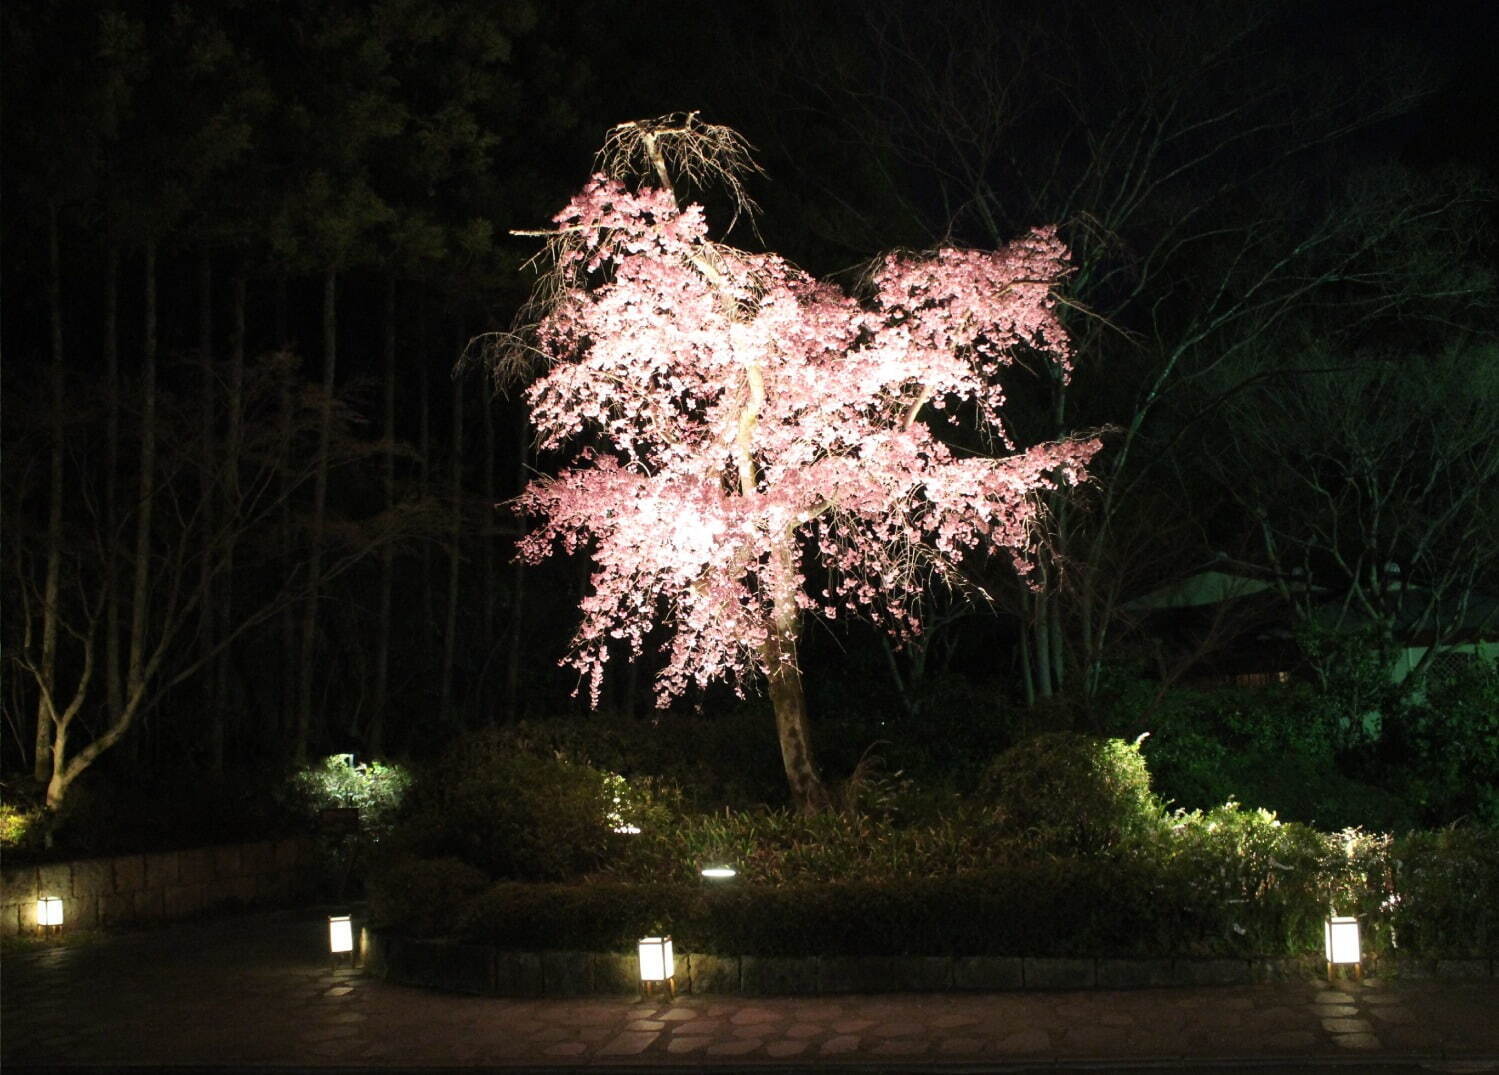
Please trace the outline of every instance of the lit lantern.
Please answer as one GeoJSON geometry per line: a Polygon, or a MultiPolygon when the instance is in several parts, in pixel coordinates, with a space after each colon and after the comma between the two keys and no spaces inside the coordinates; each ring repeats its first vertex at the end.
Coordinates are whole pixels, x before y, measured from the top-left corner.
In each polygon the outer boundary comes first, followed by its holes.
{"type": "Polygon", "coordinates": [[[716,865],[703,868],[700,872],[704,878],[713,879],[729,879],[736,876],[736,870],[730,866],[722,865],[716,865]]]}
{"type": "Polygon", "coordinates": [[[674,959],[672,941],[669,936],[642,938],[638,943],[639,972],[643,988],[648,994],[656,983],[665,983],[670,994],[674,996],[674,959]]]}
{"type": "Polygon", "coordinates": [[[353,942],[351,918],[348,914],[328,916],[330,952],[335,959],[341,954],[349,954],[352,962],[353,942]]]}
{"type": "Polygon", "coordinates": [[[37,918],[38,926],[45,932],[60,932],[63,922],[63,900],[58,897],[40,897],[37,901],[37,918]]]}
{"type": "Polygon", "coordinates": [[[1333,979],[1334,967],[1350,965],[1354,967],[1356,978],[1361,979],[1361,947],[1358,921],[1356,917],[1334,915],[1325,922],[1325,953],[1329,982],[1333,979]]]}

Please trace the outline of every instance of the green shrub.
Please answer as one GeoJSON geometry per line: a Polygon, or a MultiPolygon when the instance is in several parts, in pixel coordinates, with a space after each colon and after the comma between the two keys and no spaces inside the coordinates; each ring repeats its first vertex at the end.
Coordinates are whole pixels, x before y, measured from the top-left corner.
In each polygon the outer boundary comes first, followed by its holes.
{"type": "Polygon", "coordinates": [[[985,774],[985,791],[1009,823],[1044,849],[1085,854],[1111,849],[1130,839],[1144,837],[1159,828],[1163,809],[1151,791],[1150,776],[1136,741],[1133,745],[1117,739],[1102,739],[1071,732],[1055,732],[1036,736],[1007,750],[992,762],[985,774]]]}
{"type": "Polygon", "coordinates": [[[1175,947],[1186,954],[1220,953],[1286,955],[1307,951],[1319,937],[1327,903],[1326,885],[1322,876],[1324,853],[1323,836],[1303,825],[1283,823],[1264,809],[1246,809],[1231,801],[1206,812],[1179,812],[1171,816],[1161,835],[1142,847],[1143,866],[1154,873],[1161,901],[1174,920],[1175,947]]]}
{"type": "Polygon", "coordinates": [[[1393,830],[1409,829],[1417,818],[1405,798],[1363,781],[1362,767],[1345,769],[1337,749],[1346,736],[1339,703],[1302,683],[1248,688],[1170,689],[1143,680],[1114,683],[1103,724],[1115,733],[1133,736],[1149,732],[1142,749],[1152,774],[1154,787],[1165,802],[1187,810],[1205,810],[1230,799],[1269,809],[1282,818],[1334,829],[1355,826],[1393,830]]]}
{"type": "Polygon", "coordinates": [[[1395,839],[1390,849],[1394,878],[1394,893],[1386,909],[1393,924],[1396,944],[1402,949],[1430,955],[1499,957],[1499,829],[1475,826],[1456,826],[1434,831],[1411,833],[1395,839]]]}
{"type": "Polygon", "coordinates": [[[377,928],[393,929],[418,937],[451,934],[456,927],[459,908],[484,889],[488,880],[481,871],[454,858],[423,859],[411,857],[400,857],[385,860],[367,883],[368,907],[371,924],[377,928]]]}
{"type": "Polygon", "coordinates": [[[42,811],[39,807],[6,802],[0,804],[0,848],[7,852],[38,847],[42,811]]]}
{"type": "Polygon", "coordinates": [[[629,880],[664,879],[694,882],[701,867],[712,864],[732,865],[746,884],[781,885],[860,879],[881,882],[985,868],[1020,857],[1027,848],[999,823],[997,813],[983,804],[952,804],[945,815],[906,825],[891,818],[829,812],[805,816],[788,810],[687,815],[628,839],[607,869],[612,875],[629,880]]]}
{"type": "Polygon", "coordinates": [[[457,935],[463,940],[517,950],[553,949],[606,951],[631,949],[639,937],[664,933],[677,934],[700,913],[701,888],[689,885],[631,884],[596,881],[583,884],[534,884],[499,881],[468,900],[457,919],[457,935]]]}
{"type": "Polygon", "coordinates": [[[613,833],[609,817],[614,808],[614,788],[604,772],[564,757],[535,755],[516,750],[512,738],[486,731],[461,738],[437,763],[423,772],[413,787],[411,810],[398,827],[395,840],[402,850],[420,857],[454,857],[477,868],[492,879],[559,880],[576,877],[598,868],[622,837],[613,833]]]}
{"type": "Polygon", "coordinates": [[[315,821],[323,810],[338,808],[354,808],[360,810],[360,831],[377,840],[389,831],[402,807],[411,785],[411,775],[405,767],[376,760],[355,765],[351,755],[331,755],[320,762],[298,770],[289,779],[289,798],[291,807],[308,820],[315,821]]]}
{"type": "Polygon", "coordinates": [[[1499,673],[1486,663],[1475,662],[1429,676],[1424,697],[1407,705],[1388,726],[1388,743],[1384,746],[1395,781],[1416,806],[1427,824],[1446,822],[1463,816],[1489,826],[1499,826],[1499,673]]]}

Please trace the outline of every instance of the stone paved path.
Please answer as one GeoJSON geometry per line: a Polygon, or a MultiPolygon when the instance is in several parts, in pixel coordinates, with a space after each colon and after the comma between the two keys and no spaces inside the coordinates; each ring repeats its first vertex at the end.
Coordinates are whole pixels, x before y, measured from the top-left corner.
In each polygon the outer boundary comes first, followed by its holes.
{"type": "Polygon", "coordinates": [[[0,1057],[5,1064],[207,1064],[368,1066],[605,1065],[698,1067],[712,1065],[990,1065],[1025,1061],[1130,1062],[1260,1060],[1351,1062],[1410,1058],[1447,1070],[1499,1070],[1499,982],[1348,983],[1338,988],[1307,984],[1109,992],[759,997],[508,999],[445,994],[386,983],[328,963],[324,922],[307,915],[257,917],[122,936],[89,946],[23,953],[6,959],[0,979],[0,1057]]]}

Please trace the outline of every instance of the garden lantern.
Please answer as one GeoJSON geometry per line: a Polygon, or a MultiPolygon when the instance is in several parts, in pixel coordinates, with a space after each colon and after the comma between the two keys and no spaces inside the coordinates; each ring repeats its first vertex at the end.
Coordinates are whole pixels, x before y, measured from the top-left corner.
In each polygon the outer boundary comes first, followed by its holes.
{"type": "Polygon", "coordinates": [[[351,917],[347,914],[341,915],[330,915],[328,920],[329,930],[329,944],[331,957],[336,961],[340,955],[349,954],[351,967],[353,962],[353,939],[351,917]]]}
{"type": "Polygon", "coordinates": [[[37,920],[39,928],[44,932],[60,932],[63,922],[63,900],[58,897],[47,896],[37,899],[37,920]]]}
{"type": "Polygon", "coordinates": [[[1325,953],[1329,982],[1333,980],[1335,966],[1354,966],[1356,979],[1361,980],[1361,952],[1359,926],[1357,917],[1332,915],[1325,923],[1325,953]]]}
{"type": "Polygon", "coordinates": [[[736,876],[736,870],[730,866],[722,865],[706,866],[700,871],[702,876],[709,879],[729,879],[736,876]]]}
{"type": "Polygon", "coordinates": [[[638,943],[639,970],[643,991],[649,993],[657,983],[665,983],[670,995],[674,996],[674,959],[672,941],[670,935],[658,937],[644,937],[638,943]]]}

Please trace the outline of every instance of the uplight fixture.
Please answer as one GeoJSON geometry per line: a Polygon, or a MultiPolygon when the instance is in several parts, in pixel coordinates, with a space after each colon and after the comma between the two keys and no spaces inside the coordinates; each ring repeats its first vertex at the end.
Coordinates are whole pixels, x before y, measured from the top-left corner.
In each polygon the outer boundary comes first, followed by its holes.
{"type": "Polygon", "coordinates": [[[737,875],[737,871],[732,867],[725,865],[713,865],[701,869],[700,873],[705,878],[718,880],[731,879],[737,875]]]}
{"type": "Polygon", "coordinates": [[[60,932],[63,924],[63,901],[60,897],[44,896],[37,899],[37,922],[40,929],[45,933],[51,933],[60,932]]]}
{"type": "Polygon", "coordinates": [[[649,994],[658,983],[665,985],[669,994],[674,997],[674,959],[672,941],[669,935],[657,937],[643,937],[638,942],[639,973],[643,991],[649,994]]]}
{"type": "Polygon", "coordinates": [[[1333,980],[1335,966],[1353,966],[1356,979],[1362,979],[1359,923],[1356,917],[1333,915],[1325,922],[1325,954],[1329,982],[1333,980]]]}

